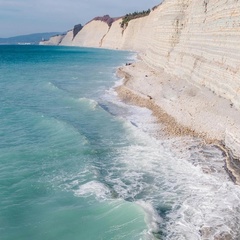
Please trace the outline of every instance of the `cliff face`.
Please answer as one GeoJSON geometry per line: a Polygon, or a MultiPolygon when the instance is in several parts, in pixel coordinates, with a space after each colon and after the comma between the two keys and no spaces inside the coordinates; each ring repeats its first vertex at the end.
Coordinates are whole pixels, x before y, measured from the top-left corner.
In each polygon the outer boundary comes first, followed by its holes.
{"type": "Polygon", "coordinates": [[[62,38],[60,43],[59,44],[59,45],[66,46],[72,46],[73,34],[73,30],[69,30],[71,31],[68,31],[66,35],[62,38]]]}
{"type": "Polygon", "coordinates": [[[162,5],[156,12],[156,17],[157,21],[152,21],[152,30],[154,34],[147,47],[145,60],[154,67],[162,68],[169,73],[207,87],[219,95],[232,101],[236,108],[240,109],[240,71],[239,64],[240,50],[238,40],[240,36],[240,2],[233,0],[226,1],[220,0],[206,0],[202,1],[196,0],[183,0],[181,1],[173,0],[171,1],[165,1],[162,5]]]}
{"type": "Polygon", "coordinates": [[[67,45],[93,47],[99,47],[140,51],[145,61],[154,68],[164,68],[165,71],[200,85],[204,85],[219,95],[232,101],[235,107],[240,108],[240,75],[240,63],[238,60],[240,56],[240,49],[238,40],[240,36],[240,2],[235,0],[216,0],[165,0],[158,8],[151,12],[149,16],[130,21],[126,30],[120,27],[121,19],[117,20],[110,26],[105,21],[95,20],[91,21],[82,28],[75,37],[71,39],[68,34],[62,39],[61,44],[67,45]]]}
{"type": "Polygon", "coordinates": [[[101,47],[102,43],[102,40],[109,30],[109,28],[108,24],[102,21],[96,20],[94,20],[84,26],[82,30],[76,35],[72,42],[72,45],[75,46],[98,47],[101,47]]]}
{"type": "Polygon", "coordinates": [[[66,36],[64,35],[58,35],[51,37],[49,40],[43,41],[40,42],[39,45],[59,45],[64,37],[66,36]]]}
{"type": "MultiPolygon", "coordinates": [[[[140,52],[143,59],[150,66],[158,70],[163,70],[167,73],[178,79],[183,79],[197,86],[204,86],[214,92],[218,95],[231,101],[233,106],[239,110],[240,106],[240,47],[239,43],[240,35],[240,1],[236,0],[166,0],[151,12],[150,15],[130,21],[127,27],[124,29],[120,27],[121,19],[115,21],[109,26],[106,22],[98,20],[94,20],[85,25],[78,33],[73,40],[68,34],[61,40],[61,44],[67,45],[131,50],[140,52]]],[[[225,142],[231,145],[235,153],[240,153],[240,132],[233,127],[226,129],[226,137],[225,142]]]]}

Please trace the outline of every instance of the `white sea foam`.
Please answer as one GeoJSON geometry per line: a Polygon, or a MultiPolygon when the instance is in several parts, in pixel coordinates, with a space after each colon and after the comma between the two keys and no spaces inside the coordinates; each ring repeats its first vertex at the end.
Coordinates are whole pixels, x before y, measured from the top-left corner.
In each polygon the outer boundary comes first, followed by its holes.
{"type": "Polygon", "coordinates": [[[124,78],[120,78],[122,79],[118,79],[117,82],[116,80],[113,87],[106,91],[109,92],[114,95],[116,96],[117,94],[114,89],[115,88],[122,85],[124,81],[124,78]]]}
{"type": "Polygon", "coordinates": [[[138,60],[138,53],[134,52],[133,52],[130,54],[129,55],[127,58],[129,61],[134,62],[138,60]]]}
{"type": "MultiPolygon", "coordinates": [[[[165,223],[161,226],[166,228],[167,239],[180,239],[180,236],[186,235],[188,239],[199,239],[206,225],[212,229],[212,237],[216,236],[219,232],[226,232],[226,229],[237,232],[235,233],[240,235],[240,228],[235,226],[240,220],[240,193],[239,188],[229,181],[213,175],[203,173],[202,169],[183,159],[174,158],[170,153],[164,151],[162,144],[157,147],[151,146],[132,146],[122,150],[118,160],[125,163],[126,167],[121,173],[122,176],[115,179],[113,177],[115,170],[108,180],[113,183],[114,189],[119,195],[125,199],[129,199],[132,201],[139,199],[152,202],[154,207],[158,208],[165,207],[169,209],[166,214],[165,223]]],[[[153,225],[155,220],[152,217],[153,225]]]]}
{"type": "Polygon", "coordinates": [[[77,196],[94,196],[99,200],[103,200],[109,197],[110,192],[109,188],[104,185],[104,184],[94,180],[89,182],[88,182],[80,186],[79,187],[78,189],[74,191],[74,194],[77,196]]]}
{"type": "Polygon", "coordinates": [[[156,210],[155,210],[153,206],[150,202],[146,202],[142,200],[138,200],[140,201],[136,201],[137,204],[141,206],[144,210],[146,214],[146,216],[145,220],[148,226],[149,232],[148,230],[148,235],[152,237],[152,233],[157,233],[159,231],[159,227],[163,220],[162,219],[158,214],[156,210]]]}
{"type": "Polygon", "coordinates": [[[147,222],[149,227],[149,231],[156,231],[153,226],[159,226],[164,238],[170,240],[189,239],[193,240],[202,239],[214,239],[221,236],[231,237],[231,239],[238,239],[240,236],[240,228],[238,223],[240,222],[240,188],[232,183],[229,178],[224,169],[224,157],[219,149],[210,145],[204,146],[200,140],[195,138],[186,137],[158,140],[153,137],[155,132],[159,129],[154,118],[149,110],[124,104],[109,90],[106,100],[116,105],[115,112],[119,111],[119,115],[125,120],[125,129],[129,134],[132,144],[117,150],[117,157],[105,180],[110,183],[121,198],[138,203],[145,203],[149,204],[145,209],[148,218],[147,222]],[[156,212],[163,216],[162,222],[156,217],[156,212]]]}
{"type": "MultiPolygon", "coordinates": [[[[124,124],[126,128],[128,128],[130,124],[135,127],[139,128],[142,131],[155,135],[158,130],[159,132],[160,126],[157,122],[157,119],[152,115],[152,111],[146,108],[139,107],[137,106],[129,105],[121,101],[120,100],[114,88],[112,88],[105,92],[107,93],[102,97],[103,101],[107,102],[109,107],[109,111],[114,113],[114,115],[118,115],[120,118],[124,118],[124,124]]],[[[116,86],[121,84],[122,80],[115,82],[116,86]]],[[[131,134],[136,134],[136,132],[132,131],[131,130],[131,134]]]]}

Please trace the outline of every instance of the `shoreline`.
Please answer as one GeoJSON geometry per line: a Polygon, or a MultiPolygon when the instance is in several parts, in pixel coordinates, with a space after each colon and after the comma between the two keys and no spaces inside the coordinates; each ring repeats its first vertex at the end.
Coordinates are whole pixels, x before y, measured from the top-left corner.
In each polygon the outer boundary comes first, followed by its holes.
{"type": "Polygon", "coordinates": [[[226,136],[227,129],[233,126],[238,128],[239,111],[233,108],[231,102],[218,96],[203,86],[196,86],[186,81],[169,75],[162,70],[158,71],[148,66],[142,59],[133,63],[127,64],[117,70],[117,75],[124,79],[122,85],[115,88],[116,91],[121,100],[128,103],[150,109],[156,118],[158,123],[163,127],[161,134],[165,137],[172,137],[187,136],[196,137],[202,139],[204,144],[211,144],[221,149],[225,157],[225,169],[229,176],[236,184],[240,185],[240,157],[235,153],[238,153],[238,148],[232,148],[227,144],[232,135],[226,136]]]}

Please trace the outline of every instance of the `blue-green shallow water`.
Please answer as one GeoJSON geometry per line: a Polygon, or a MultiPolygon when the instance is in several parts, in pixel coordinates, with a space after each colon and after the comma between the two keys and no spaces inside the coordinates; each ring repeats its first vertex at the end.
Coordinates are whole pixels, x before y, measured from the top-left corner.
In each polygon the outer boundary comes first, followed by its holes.
{"type": "Polygon", "coordinates": [[[212,146],[203,147],[198,139],[185,138],[167,139],[157,139],[152,135],[159,130],[149,110],[123,104],[117,97],[112,88],[117,80],[114,74],[117,66],[131,60],[132,54],[127,52],[81,48],[33,46],[0,46],[0,233],[0,240],[54,239],[65,240],[122,239],[126,240],[143,239],[210,239],[229,234],[235,239],[239,238],[240,204],[240,192],[238,187],[231,183],[223,170],[223,157],[220,151],[212,146]],[[201,168],[208,169],[207,174],[201,168]]]}
{"type": "Polygon", "coordinates": [[[98,98],[109,86],[113,85],[115,67],[125,60],[129,54],[124,52],[100,51],[88,49],[29,46],[1,46],[0,57],[0,99],[1,103],[0,116],[0,191],[1,195],[0,212],[0,239],[111,239],[114,235],[118,239],[136,239],[146,227],[143,217],[143,212],[140,208],[122,200],[114,200],[104,201],[91,196],[94,192],[89,192],[89,196],[77,197],[74,191],[81,185],[96,180],[96,188],[102,187],[98,181],[102,177],[96,170],[98,163],[111,161],[111,155],[117,145],[122,146],[128,143],[121,135],[122,125],[99,107],[89,98],[98,98]]]}

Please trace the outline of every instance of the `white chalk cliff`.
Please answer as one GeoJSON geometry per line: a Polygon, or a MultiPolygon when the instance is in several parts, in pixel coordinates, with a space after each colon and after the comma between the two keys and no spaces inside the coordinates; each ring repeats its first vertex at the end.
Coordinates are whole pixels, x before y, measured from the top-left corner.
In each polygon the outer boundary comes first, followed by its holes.
{"type": "Polygon", "coordinates": [[[70,45],[71,47],[71,43],[73,39],[73,31],[71,30],[67,32],[65,36],[64,34],[64,36],[59,43],[59,45],[65,46],[69,46],[70,45]]]}
{"type": "Polygon", "coordinates": [[[57,35],[50,38],[50,39],[46,41],[44,40],[39,43],[39,45],[59,45],[64,37],[66,36],[64,35],[57,35]]]}
{"type": "MultiPolygon", "coordinates": [[[[61,40],[61,44],[72,46],[98,47],[116,49],[132,50],[140,52],[142,59],[150,66],[155,69],[192,83],[196,86],[206,87],[222,98],[228,99],[235,109],[240,110],[240,46],[239,42],[240,38],[240,1],[236,0],[166,0],[152,11],[148,16],[132,20],[124,30],[120,25],[121,19],[117,20],[110,26],[106,23],[99,20],[95,20],[88,23],[83,28],[73,39],[65,37],[61,40]]],[[[226,127],[224,139],[228,147],[230,147],[236,156],[240,157],[240,132],[238,123],[226,127]]]]}
{"type": "MultiPolygon", "coordinates": [[[[71,31],[62,39],[60,44],[74,46],[99,47],[117,49],[124,49],[128,50],[141,51],[145,61],[155,68],[164,68],[166,72],[177,75],[179,77],[193,81],[197,84],[204,85],[214,91],[222,97],[230,99],[235,106],[240,109],[240,49],[239,45],[240,31],[240,1],[234,0],[193,0],[165,0],[158,8],[151,12],[149,16],[130,21],[127,28],[124,31],[120,26],[121,19],[116,21],[109,27],[105,22],[98,20],[94,20],[85,25],[73,40],[71,31]]],[[[52,41],[50,38],[50,44],[58,44],[58,41],[52,41]]]]}

